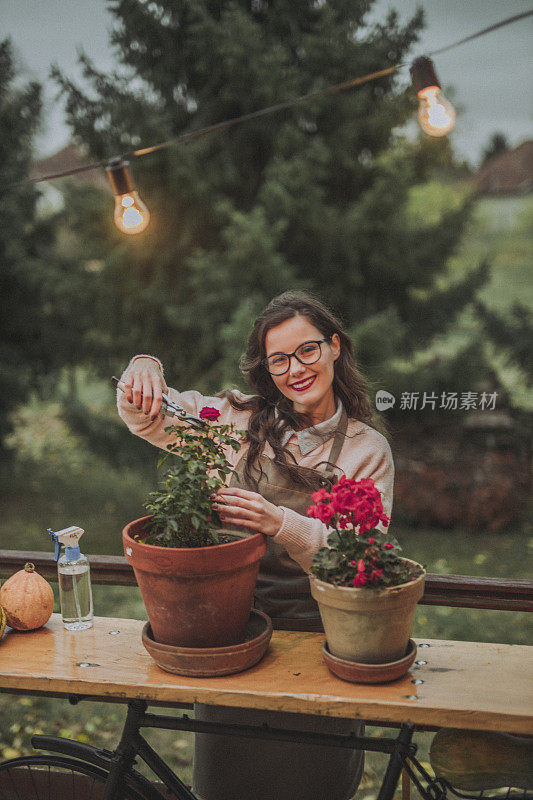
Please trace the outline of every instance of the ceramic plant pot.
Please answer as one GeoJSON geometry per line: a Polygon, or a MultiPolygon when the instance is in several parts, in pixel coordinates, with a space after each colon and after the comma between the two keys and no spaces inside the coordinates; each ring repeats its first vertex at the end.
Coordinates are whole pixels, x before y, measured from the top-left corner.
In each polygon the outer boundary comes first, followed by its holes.
{"type": "Polygon", "coordinates": [[[146,609],[155,641],[164,644],[195,648],[235,645],[244,638],[252,604],[260,560],[266,551],[266,538],[260,533],[250,535],[237,531],[223,530],[236,538],[230,543],[198,548],[170,548],[145,544],[134,537],[145,537],[144,524],[150,517],[144,517],[127,524],[123,531],[123,542],[126,559],[133,569],[146,609]]]}
{"type": "Polygon", "coordinates": [[[311,594],[318,603],[330,653],[339,658],[365,664],[380,664],[397,661],[405,656],[411,633],[416,605],[424,592],[425,570],[421,575],[413,581],[388,588],[353,587],[338,587],[310,575],[311,594]]]}

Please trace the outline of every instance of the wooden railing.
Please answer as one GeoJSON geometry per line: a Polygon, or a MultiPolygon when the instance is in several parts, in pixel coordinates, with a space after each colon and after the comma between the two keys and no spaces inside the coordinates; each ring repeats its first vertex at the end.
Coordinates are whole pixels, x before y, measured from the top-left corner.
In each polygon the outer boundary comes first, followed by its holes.
{"type": "MultiPolygon", "coordinates": [[[[420,603],[430,605],[513,611],[533,611],[533,581],[456,575],[427,574],[424,594],[420,603]]],[[[136,586],[135,576],[132,569],[123,556],[95,555],[89,558],[91,569],[91,579],[93,584],[128,586],[136,586]]],[[[32,562],[39,573],[49,581],[57,580],[57,567],[52,553],[33,551],[0,550],[0,578],[7,577],[23,567],[26,562],[32,562]]]]}

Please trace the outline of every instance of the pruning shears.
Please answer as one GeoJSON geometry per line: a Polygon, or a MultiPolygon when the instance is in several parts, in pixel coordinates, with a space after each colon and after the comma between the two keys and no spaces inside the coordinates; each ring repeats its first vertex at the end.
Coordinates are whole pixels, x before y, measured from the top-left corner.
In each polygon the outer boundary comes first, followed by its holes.
{"type": "MultiPolygon", "coordinates": [[[[176,417],[182,421],[187,422],[192,422],[203,427],[205,427],[208,423],[199,417],[188,412],[183,408],[174,402],[163,392],[162,397],[161,411],[165,416],[176,417]]],[[[111,380],[117,387],[117,388],[123,392],[125,391],[125,386],[121,380],[113,376],[111,380]]]]}

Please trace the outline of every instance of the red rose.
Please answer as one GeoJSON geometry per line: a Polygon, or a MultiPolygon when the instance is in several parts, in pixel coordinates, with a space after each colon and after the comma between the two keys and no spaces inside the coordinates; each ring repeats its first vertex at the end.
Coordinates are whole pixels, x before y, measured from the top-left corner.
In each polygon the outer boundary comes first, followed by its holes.
{"type": "Polygon", "coordinates": [[[363,586],[367,584],[369,579],[366,573],[357,573],[353,581],[353,585],[355,588],[363,586]]]}
{"type": "Polygon", "coordinates": [[[371,537],[369,537],[368,540],[369,545],[373,545],[375,543],[375,539],[371,537]]]}
{"type": "Polygon", "coordinates": [[[200,419],[204,420],[213,421],[218,421],[220,415],[220,411],[213,407],[209,407],[207,406],[202,408],[199,414],[200,419]]]}
{"type": "Polygon", "coordinates": [[[390,550],[394,548],[394,545],[391,543],[385,543],[384,546],[385,549],[390,550]]]}
{"type": "Polygon", "coordinates": [[[360,558],[358,561],[357,565],[357,569],[359,573],[362,573],[366,571],[366,566],[364,560],[360,558]]]}

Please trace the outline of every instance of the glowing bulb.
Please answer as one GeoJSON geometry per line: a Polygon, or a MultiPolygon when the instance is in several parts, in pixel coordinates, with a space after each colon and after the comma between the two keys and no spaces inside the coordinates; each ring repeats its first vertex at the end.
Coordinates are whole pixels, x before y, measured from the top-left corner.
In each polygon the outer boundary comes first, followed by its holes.
{"type": "Polygon", "coordinates": [[[440,137],[446,135],[453,128],[456,118],[456,114],[452,105],[444,96],[437,86],[430,86],[418,92],[419,101],[418,119],[420,126],[424,132],[434,137],[440,137]]]}
{"type": "Polygon", "coordinates": [[[129,162],[119,159],[114,159],[106,168],[115,199],[114,221],[118,229],[123,233],[130,235],[140,233],[148,226],[150,219],[149,212],[134,186],[129,169],[129,162]]]}
{"type": "Polygon", "coordinates": [[[424,132],[434,137],[440,137],[446,135],[453,128],[456,117],[456,113],[452,105],[441,92],[441,88],[432,61],[426,55],[413,60],[410,72],[419,100],[418,120],[421,127],[424,132]]]}
{"type": "Polygon", "coordinates": [[[150,215],[146,206],[139,196],[137,191],[134,190],[125,195],[120,196],[115,196],[115,202],[114,221],[120,231],[130,235],[140,233],[148,226],[150,219],[150,215]]]}

